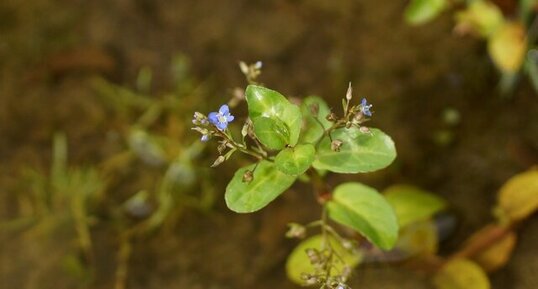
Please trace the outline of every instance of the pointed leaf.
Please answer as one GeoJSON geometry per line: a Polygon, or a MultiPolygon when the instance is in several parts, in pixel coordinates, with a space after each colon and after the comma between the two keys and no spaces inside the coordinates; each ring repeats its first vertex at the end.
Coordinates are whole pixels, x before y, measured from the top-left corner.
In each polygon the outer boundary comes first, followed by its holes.
{"type": "Polygon", "coordinates": [[[348,129],[342,128],[333,131],[331,135],[333,140],[337,139],[343,142],[340,151],[336,152],[331,149],[331,140],[327,136],[322,139],[317,150],[316,159],[312,165],[317,169],[323,169],[338,173],[361,173],[375,171],[386,167],[392,163],[396,156],[396,151],[394,143],[390,137],[379,130],[374,128],[370,129],[371,133],[361,133],[357,128],[353,127],[348,129]]]}
{"type": "MultiPolygon", "coordinates": [[[[288,257],[286,264],[286,270],[288,278],[295,283],[301,285],[306,285],[305,282],[300,276],[304,273],[314,273],[315,269],[310,262],[305,250],[310,249],[323,250],[323,239],[322,235],[317,235],[301,242],[291,253],[288,257]]],[[[346,265],[353,267],[357,266],[361,259],[361,255],[358,253],[353,253],[346,249],[336,240],[332,237],[328,237],[332,247],[338,255],[342,258],[346,265]]],[[[331,271],[334,277],[337,273],[337,270],[341,272],[344,266],[341,262],[336,262],[334,270],[331,271]]]]}
{"type": "Polygon", "coordinates": [[[359,183],[346,183],[339,186],[334,190],[332,200],[327,203],[327,207],[330,218],[339,223],[350,227],[359,232],[374,244],[380,248],[386,250],[390,249],[396,244],[398,233],[398,225],[396,216],[393,209],[383,196],[374,189],[359,183]]]}
{"type": "Polygon", "coordinates": [[[248,213],[256,211],[264,207],[290,187],[294,182],[296,177],[284,174],[277,169],[273,163],[264,160],[259,163],[255,170],[255,164],[244,167],[238,170],[226,188],[225,199],[227,206],[233,211],[240,213],[248,213]],[[254,170],[252,182],[243,182],[243,177],[247,170],[254,170]]]}
{"type": "Polygon", "coordinates": [[[275,160],[275,164],[280,171],[286,174],[291,175],[299,175],[304,173],[311,165],[314,160],[315,154],[315,149],[313,145],[309,144],[305,144],[303,145],[298,145],[293,148],[287,148],[283,150],[276,156],[275,160]]]}
{"type": "Polygon", "coordinates": [[[254,132],[256,136],[260,141],[263,144],[269,148],[275,150],[279,150],[285,147],[290,141],[290,136],[288,128],[283,122],[276,118],[259,117],[252,120],[253,122],[254,132]]]}
{"type": "Polygon", "coordinates": [[[404,227],[415,222],[425,220],[431,217],[442,210],[446,207],[446,202],[442,199],[431,193],[422,190],[413,186],[407,185],[395,185],[386,189],[384,192],[385,197],[395,210],[399,223],[400,227],[404,227]]]}

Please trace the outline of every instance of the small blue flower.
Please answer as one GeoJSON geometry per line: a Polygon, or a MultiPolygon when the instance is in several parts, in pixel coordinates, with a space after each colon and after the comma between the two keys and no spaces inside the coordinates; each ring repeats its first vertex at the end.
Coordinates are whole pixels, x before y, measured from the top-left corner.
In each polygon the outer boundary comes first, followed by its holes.
{"type": "Polygon", "coordinates": [[[368,103],[366,99],[367,98],[363,98],[361,102],[361,106],[360,111],[365,115],[370,117],[372,116],[372,112],[370,110],[373,105],[368,103]]]}
{"type": "Polygon", "coordinates": [[[211,112],[208,116],[209,121],[214,125],[220,130],[222,131],[226,129],[228,125],[228,123],[233,121],[234,120],[234,116],[230,114],[228,105],[222,105],[219,110],[218,112],[211,112]]]}

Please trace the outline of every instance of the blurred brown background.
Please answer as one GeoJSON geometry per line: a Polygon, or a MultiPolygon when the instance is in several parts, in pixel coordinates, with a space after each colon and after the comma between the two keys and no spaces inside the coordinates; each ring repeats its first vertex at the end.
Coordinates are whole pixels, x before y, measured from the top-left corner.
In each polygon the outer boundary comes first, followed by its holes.
{"type": "MultiPolygon", "coordinates": [[[[35,0],[29,1],[3,0],[0,4],[0,214],[3,221],[16,219],[24,210],[20,169],[25,166],[45,170],[49,168],[52,135],[64,130],[69,144],[69,164],[91,164],[101,163],[118,150],[122,142],[109,140],[111,133],[124,125],[102,106],[95,89],[95,77],[129,88],[135,87],[140,69],[145,67],[153,71],[150,95],[161,95],[178,85],[170,75],[170,62],[180,52],[190,65],[189,76],[200,90],[195,103],[188,92],[179,103],[193,109],[174,117],[184,128],[177,138],[182,145],[193,142],[200,136],[188,130],[193,110],[213,110],[230,98],[233,87],[246,85],[237,65],[238,60],[263,61],[262,83],[288,96],[301,97],[313,94],[324,96],[335,108],[351,80],[356,97],[366,96],[374,106],[373,126],[379,127],[394,138],[399,154],[397,162],[387,169],[373,175],[333,177],[329,181],[334,184],[346,179],[357,179],[380,189],[397,182],[411,183],[440,194],[451,203],[461,222],[457,231],[441,249],[448,252],[475,230],[489,221],[497,190],[504,181],[538,162],[538,101],[529,84],[522,80],[511,97],[501,98],[495,89],[498,77],[482,43],[470,38],[459,38],[451,34],[453,23],[449,14],[426,26],[409,27],[401,20],[406,1],[298,0],[249,1],[172,0],[56,1],[35,0]],[[447,115],[459,115],[456,124],[447,119],[447,115]]],[[[216,193],[214,206],[207,213],[188,208],[166,232],[135,239],[132,243],[125,288],[297,288],[285,278],[284,260],[296,241],[284,239],[286,224],[291,221],[307,222],[318,217],[318,208],[307,187],[299,185],[265,209],[252,215],[238,215],[227,211],[223,198],[224,186],[238,165],[232,162],[211,176],[216,193]]],[[[0,237],[0,284],[2,288],[113,288],[117,282],[117,255],[121,226],[113,222],[112,208],[151,181],[137,179],[145,173],[129,173],[122,184],[107,190],[108,199],[95,210],[99,221],[91,227],[94,271],[92,280],[85,283],[65,271],[64,252],[74,242],[59,231],[44,234],[3,228],[0,237]]],[[[535,215],[523,225],[513,258],[505,268],[491,275],[493,289],[538,289],[538,223],[535,215]]],[[[431,288],[425,277],[387,264],[359,267],[352,280],[353,288],[431,288]]],[[[210,166],[215,149],[210,146],[198,161],[198,166],[210,166]]],[[[153,170],[151,175],[158,176],[163,171],[153,170]]]]}

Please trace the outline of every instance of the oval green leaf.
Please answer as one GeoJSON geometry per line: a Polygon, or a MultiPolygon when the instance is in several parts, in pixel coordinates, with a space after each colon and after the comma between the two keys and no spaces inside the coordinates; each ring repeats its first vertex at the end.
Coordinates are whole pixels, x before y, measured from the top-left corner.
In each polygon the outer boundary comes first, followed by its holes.
{"type": "MultiPolygon", "coordinates": [[[[298,141],[302,123],[302,115],[299,107],[290,103],[283,95],[276,91],[268,89],[264,87],[253,85],[249,85],[245,91],[246,99],[248,104],[249,116],[253,120],[259,117],[265,117],[282,121],[287,127],[289,131],[289,141],[287,144],[294,146],[298,141]]],[[[256,128],[255,123],[253,128],[256,128]]]]}
{"type": "Polygon", "coordinates": [[[279,150],[285,147],[290,141],[290,135],[289,131],[287,127],[283,122],[278,119],[274,118],[263,117],[259,117],[252,120],[253,122],[254,133],[261,143],[271,149],[275,150],[279,150]]]}
{"type": "Polygon", "coordinates": [[[333,131],[331,135],[333,140],[338,139],[343,142],[339,152],[336,152],[331,149],[331,140],[327,136],[322,139],[317,150],[316,159],[312,165],[317,169],[323,169],[338,173],[361,173],[375,171],[386,167],[392,163],[396,156],[396,151],[394,143],[391,138],[380,130],[374,128],[370,129],[371,133],[361,133],[357,128],[353,127],[348,129],[342,128],[333,131]]]}
{"type": "Polygon", "coordinates": [[[490,283],[486,274],[482,269],[482,268],[473,262],[466,259],[454,259],[444,265],[442,269],[434,275],[433,283],[437,289],[490,289],[490,283]]]}
{"type": "Polygon", "coordinates": [[[330,113],[330,109],[323,99],[314,95],[309,97],[305,98],[301,104],[301,111],[304,119],[303,122],[303,127],[300,139],[300,143],[315,143],[323,136],[324,130],[331,127],[332,123],[325,118],[330,113]],[[311,105],[317,105],[319,110],[318,112],[318,116],[316,117],[312,114],[311,109],[311,105]]]}
{"type": "Polygon", "coordinates": [[[404,15],[406,22],[410,24],[417,25],[423,24],[433,19],[439,15],[448,5],[448,0],[412,0],[408,5],[405,11],[404,15]]]}
{"type": "Polygon", "coordinates": [[[264,160],[259,163],[255,170],[255,164],[244,167],[238,170],[226,188],[225,199],[227,206],[233,211],[240,213],[249,213],[259,210],[267,205],[291,186],[294,182],[296,177],[284,174],[277,169],[273,163],[264,160]],[[243,176],[247,170],[254,170],[252,182],[243,182],[243,176]]]}
{"type": "MultiPolygon", "coordinates": [[[[314,273],[315,269],[310,262],[306,252],[307,249],[312,249],[323,250],[323,239],[322,235],[316,235],[301,242],[292,252],[288,257],[286,264],[286,270],[288,278],[295,283],[299,285],[306,285],[304,281],[301,277],[301,273],[314,273]]],[[[329,241],[333,249],[343,260],[347,266],[354,267],[360,263],[361,259],[361,255],[357,252],[355,253],[345,249],[339,242],[332,237],[329,237],[329,241]]],[[[337,271],[342,271],[344,264],[336,261],[334,270],[332,270],[333,276],[337,275],[337,271]]]]}
{"type": "Polygon", "coordinates": [[[279,152],[275,159],[275,164],[278,169],[282,172],[289,175],[299,175],[304,173],[311,165],[314,160],[315,156],[315,149],[313,145],[309,144],[302,145],[298,145],[292,148],[287,148],[279,152]]]}
{"type": "Polygon", "coordinates": [[[416,187],[408,185],[395,185],[388,188],[384,191],[384,196],[394,209],[398,218],[400,227],[404,227],[413,223],[427,219],[446,208],[447,204],[444,200],[431,193],[422,190],[416,187]]]}
{"type": "Polygon", "coordinates": [[[339,223],[350,227],[359,232],[378,247],[384,250],[388,250],[395,246],[398,235],[398,222],[394,211],[385,198],[374,189],[359,183],[346,183],[338,186],[334,191],[332,200],[327,203],[327,207],[330,218],[339,223]]]}

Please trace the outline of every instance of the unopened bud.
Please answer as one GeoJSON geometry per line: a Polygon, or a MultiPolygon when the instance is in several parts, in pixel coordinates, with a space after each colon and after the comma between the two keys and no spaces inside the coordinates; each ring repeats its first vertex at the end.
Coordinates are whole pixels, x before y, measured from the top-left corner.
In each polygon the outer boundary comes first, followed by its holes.
{"type": "Polygon", "coordinates": [[[346,98],[349,102],[352,98],[352,88],[351,83],[350,81],[346,94],[346,98]]]}
{"type": "Polygon", "coordinates": [[[321,256],[320,252],[315,249],[311,248],[307,248],[305,252],[309,260],[312,265],[319,264],[321,263],[321,256]]]}
{"type": "Polygon", "coordinates": [[[215,167],[219,165],[225,161],[225,157],[221,155],[221,156],[218,157],[211,166],[211,167],[215,167]]]}
{"type": "Polygon", "coordinates": [[[289,228],[285,236],[288,238],[304,238],[306,233],[306,229],[303,225],[295,223],[291,223],[287,225],[289,228]]]}
{"type": "Polygon", "coordinates": [[[307,273],[302,272],[300,277],[305,283],[305,285],[313,285],[317,283],[318,283],[318,278],[314,275],[307,273]]]}
{"type": "Polygon", "coordinates": [[[250,121],[247,120],[243,126],[241,132],[241,134],[243,138],[247,136],[249,131],[250,125],[250,121]]]}
{"type": "Polygon", "coordinates": [[[241,70],[243,74],[248,74],[249,70],[249,68],[247,64],[245,62],[241,61],[239,63],[240,70],[241,70]]]}
{"type": "Polygon", "coordinates": [[[334,122],[338,119],[335,113],[331,113],[327,115],[326,118],[329,121],[334,122]]]}
{"type": "Polygon", "coordinates": [[[343,141],[336,139],[331,142],[331,150],[337,152],[339,152],[342,145],[343,145],[343,141]]]}
{"type": "Polygon", "coordinates": [[[366,133],[364,134],[368,133],[371,133],[370,129],[368,127],[362,126],[363,127],[359,127],[361,128],[359,129],[361,133],[366,133]]]}
{"type": "Polygon", "coordinates": [[[253,179],[253,172],[251,170],[247,170],[243,175],[242,180],[242,182],[246,183],[250,183],[253,179]]]}
{"type": "Polygon", "coordinates": [[[218,152],[222,155],[226,149],[227,147],[227,141],[221,141],[219,145],[217,147],[218,152]]]}

